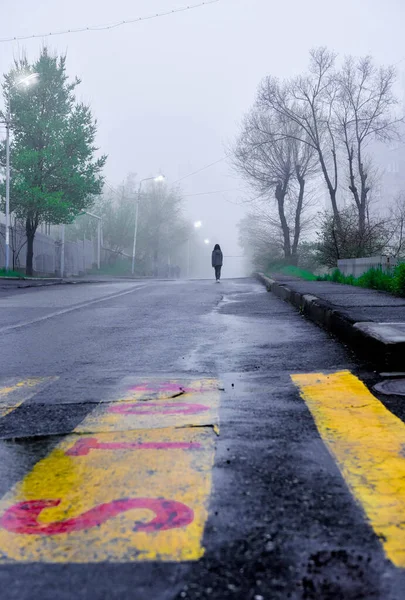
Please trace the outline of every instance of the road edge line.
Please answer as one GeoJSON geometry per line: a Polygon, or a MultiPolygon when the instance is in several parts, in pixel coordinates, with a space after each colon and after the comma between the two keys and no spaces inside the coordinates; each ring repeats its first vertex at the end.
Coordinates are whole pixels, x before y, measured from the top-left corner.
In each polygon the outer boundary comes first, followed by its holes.
{"type": "Polygon", "coordinates": [[[114,299],[134,292],[147,286],[147,284],[142,284],[125,291],[95,299],[84,303],[77,304],[65,309],[60,310],[38,318],[7,326],[0,328],[0,334],[10,331],[39,323],[55,317],[63,315],[97,303],[114,299]]]}

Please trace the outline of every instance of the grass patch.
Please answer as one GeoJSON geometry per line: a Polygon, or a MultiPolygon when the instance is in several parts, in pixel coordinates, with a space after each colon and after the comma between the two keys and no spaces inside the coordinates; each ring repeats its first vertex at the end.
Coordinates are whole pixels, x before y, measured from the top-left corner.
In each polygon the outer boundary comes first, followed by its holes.
{"type": "Polygon", "coordinates": [[[290,265],[284,265],[286,266],[273,267],[272,272],[280,273],[282,274],[300,278],[309,281],[313,281],[317,280],[317,276],[316,276],[311,272],[307,270],[294,266],[290,265]]]}
{"type": "Polygon", "coordinates": [[[405,298],[405,262],[395,267],[392,272],[388,273],[378,269],[373,268],[368,270],[364,274],[357,278],[352,275],[344,275],[339,269],[335,269],[331,274],[321,276],[317,276],[307,270],[295,266],[281,265],[271,265],[268,270],[268,274],[275,273],[279,273],[303,279],[309,281],[325,281],[354,286],[386,292],[400,296],[405,298]]]}
{"type": "Polygon", "coordinates": [[[0,269],[0,277],[18,277],[23,279],[24,277],[21,273],[13,270],[7,270],[7,272],[5,268],[1,268],[3,269],[0,269]]]}
{"type": "Polygon", "coordinates": [[[117,276],[126,276],[131,275],[131,264],[127,261],[123,262],[119,261],[113,265],[102,265],[100,270],[95,267],[89,271],[89,274],[94,275],[117,276]]]}
{"type": "Polygon", "coordinates": [[[314,281],[318,278],[311,272],[307,270],[294,266],[286,266],[281,269],[281,271],[283,274],[292,276],[300,278],[306,280],[310,281],[314,281]]]}
{"type": "Polygon", "coordinates": [[[357,278],[352,275],[346,276],[337,269],[331,274],[316,278],[319,281],[329,281],[342,284],[355,286],[382,291],[405,297],[405,263],[401,263],[390,273],[385,272],[380,269],[373,268],[368,270],[364,274],[357,278]]]}

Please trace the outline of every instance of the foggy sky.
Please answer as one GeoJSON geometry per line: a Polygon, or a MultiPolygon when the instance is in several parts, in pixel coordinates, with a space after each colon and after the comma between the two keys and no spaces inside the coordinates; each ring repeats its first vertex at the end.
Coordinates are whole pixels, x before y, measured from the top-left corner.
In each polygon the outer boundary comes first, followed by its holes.
{"type": "MultiPolygon", "coordinates": [[[[111,31],[82,33],[27,41],[0,44],[0,70],[5,73],[24,48],[32,61],[37,55],[42,43],[59,52],[68,52],[67,73],[82,78],[77,97],[90,104],[99,124],[98,145],[109,156],[105,172],[109,183],[115,186],[131,171],[144,178],[162,171],[170,183],[223,157],[227,146],[235,137],[241,117],[252,105],[259,80],[269,74],[284,77],[294,76],[306,68],[309,48],[323,44],[342,54],[371,55],[380,63],[396,63],[404,59],[397,67],[405,70],[405,49],[403,44],[404,0],[222,0],[218,3],[187,12],[122,27],[111,31]]],[[[199,0],[72,0],[57,3],[53,0],[20,0],[13,5],[3,1],[0,37],[38,33],[85,25],[100,25],[192,4],[199,0]]],[[[204,222],[202,235],[222,244],[226,254],[239,255],[236,225],[246,209],[231,203],[241,201],[244,192],[235,191],[212,195],[186,197],[187,216],[204,222]]],[[[213,167],[183,181],[181,185],[186,195],[245,187],[223,160],[213,167]]]]}

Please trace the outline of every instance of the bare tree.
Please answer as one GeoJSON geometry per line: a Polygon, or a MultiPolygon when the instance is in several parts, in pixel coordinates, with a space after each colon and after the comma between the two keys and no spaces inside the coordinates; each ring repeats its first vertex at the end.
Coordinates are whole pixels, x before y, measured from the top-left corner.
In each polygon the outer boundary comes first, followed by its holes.
{"type": "Polygon", "coordinates": [[[260,86],[258,102],[259,106],[293,125],[292,129],[281,129],[278,133],[278,139],[291,139],[307,145],[311,148],[318,158],[320,166],[329,194],[336,224],[340,228],[340,217],[337,200],[338,180],[338,151],[335,130],[333,125],[334,107],[337,95],[337,88],[335,64],[336,55],[325,48],[320,48],[311,51],[309,73],[281,84],[273,77],[266,77],[260,86]]]}
{"type": "Polygon", "coordinates": [[[348,57],[339,70],[336,65],[336,55],[323,47],[311,51],[309,68],[306,74],[281,83],[271,75],[262,81],[255,106],[245,121],[235,154],[235,164],[253,186],[264,195],[271,189],[276,197],[280,224],[283,234],[285,257],[294,258],[298,249],[304,199],[305,181],[314,169],[314,158],[325,182],[331,202],[332,216],[324,230],[335,245],[335,256],[364,256],[383,246],[386,235],[387,220],[376,216],[371,209],[371,198],[377,171],[368,153],[368,145],[372,140],[387,141],[399,136],[397,127],[404,119],[395,115],[396,100],[393,90],[396,78],[394,67],[376,67],[370,57],[356,59],[348,57]],[[347,180],[350,197],[350,207],[339,205],[338,196],[343,190],[347,180]],[[295,218],[291,218],[291,200],[295,206],[295,218]]]}
{"type": "Polygon", "coordinates": [[[306,207],[305,198],[306,179],[310,177],[314,171],[313,151],[309,146],[300,142],[296,136],[290,135],[279,136],[280,130],[291,131],[294,126],[279,114],[269,116],[268,112],[255,106],[244,121],[241,133],[234,149],[234,164],[237,169],[260,195],[267,200],[269,192],[273,192],[277,203],[278,223],[282,233],[284,257],[292,263],[297,263],[297,254],[302,228],[302,214],[306,207]],[[291,209],[293,205],[293,218],[291,218],[291,209]]]}
{"type": "Polygon", "coordinates": [[[312,221],[312,218],[303,218],[306,214],[306,209],[310,207],[313,203],[313,197],[306,189],[307,181],[311,179],[316,173],[316,165],[314,152],[311,147],[296,140],[292,140],[293,144],[293,156],[296,181],[298,186],[297,200],[294,213],[294,234],[292,248],[292,256],[295,257],[295,262],[298,262],[298,249],[301,239],[301,235],[308,227],[312,221]]]}
{"type": "Polygon", "coordinates": [[[365,234],[371,181],[372,162],[366,152],[368,142],[373,139],[388,141],[398,136],[397,126],[402,119],[397,118],[392,110],[398,103],[393,92],[396,76],[395,70],[392,66],[376,68],[371,57],[367,57],[356,60],[352,57],[347,57],[337,76],[338,92],[333,104],[336,122],[337,135],[341,138],[348,161],[348,170],[349,188],[358,211],[358,226],[360,237],[365,234]]]}
{"type": "Polygon", "coordinates": [[[356,207],[353,205],[340,211],[341,224],[338,230],[333,214],[325,213],[320,217],[319,224],[317,246],[318,263],[331,267],[336,267],[338,259],[353,258],[358,258],[382,253],[387,247],[391,236],[388,219],[385,220],[376,216],[367,218],[365,227],[361,235],[358,228],[358,213],[356,207]]]}
{"type": "Polygon", "coordinates": [[[278,262],[282,262],[284,256],[283,243],[283,237],[278,219],[274,217],[273,212],[269,204],[258,206],[252,206],[250,210],[240,222],[238,226],[239,230],[239,242],[245,253],[249,258],[254,268],[260,270],[267,270],[269,264],[273,264],[278,262]]]}

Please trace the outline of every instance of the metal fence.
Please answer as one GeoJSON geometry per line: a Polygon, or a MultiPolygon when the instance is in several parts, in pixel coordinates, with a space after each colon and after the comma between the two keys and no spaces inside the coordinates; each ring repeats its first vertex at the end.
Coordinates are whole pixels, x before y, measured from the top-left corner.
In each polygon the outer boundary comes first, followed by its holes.
{"type": "Polygon", "coordinates": [[[370,269],[380,269],[385,272],[389,272],[398,264],[398,260],[393,257],[381,255],[382,256],[369,257],[365,258],[345,259],[338,260],[338,269],[345,275],[352,275],[357,278],[370,269]]]}
{"type": "MultiPolygon", "coordinates": [[[[45,275],[60,275],[61,256],[62,246],[61,241],[37,231],[34,242],[34,256],[33,265],[35,273],[45,275]]],[[[97,253],[94,241],[85,239],[74,242],[70,241],[66,241],[64,245],[64,251],[65,255],[64,264],[64,276],[76,276],[84,273],[90,270],[97,263],[97,253]]],[[[27,249],[25,231],[21,228],[16,230],[12,230],[11,237],[11,267],[13,264],[13,253],[14,255],[14,267],[18,270],[24,272],[26,265],[26,251],[27,249]]],[[[5,225],[0,222],[0,268],[5,268],[5,225]]]]}

